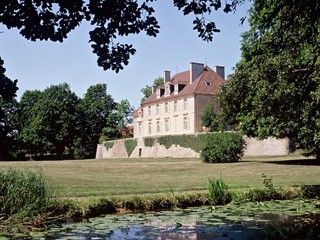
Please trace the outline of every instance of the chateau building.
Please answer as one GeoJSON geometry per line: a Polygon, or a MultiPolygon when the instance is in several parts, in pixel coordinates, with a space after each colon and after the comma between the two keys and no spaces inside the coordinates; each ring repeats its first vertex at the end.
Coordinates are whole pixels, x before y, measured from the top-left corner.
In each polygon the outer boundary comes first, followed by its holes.
{"type": "Polygon", "coordinates": [[[209,100],[213,100],[213,108],[216,113],[219,109],[219,103],[211,97],[220,91],[220,86],[227,83],[224,77],[224,67],[220,66],[215,66],[215,71],[201,63],[190,63],[190,69],[170,77],[170,71],[164,71],[164,81],[163,85],[157,87],[153,86],[151,96],[144,100],[134,114],[134,138],[142,137],[181,134],[195,134],[203,131],[200,116],[202,110],[209,100]]]}

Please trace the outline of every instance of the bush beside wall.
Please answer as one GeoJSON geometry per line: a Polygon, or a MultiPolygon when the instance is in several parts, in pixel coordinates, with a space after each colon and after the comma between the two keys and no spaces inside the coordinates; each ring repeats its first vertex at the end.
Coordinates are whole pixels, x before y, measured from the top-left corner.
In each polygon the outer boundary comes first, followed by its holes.
{"type": "Polygon", "coordinates": [[[156,139],[152,137],[145,137],[144,139],[144,143],[145,147],[152,147],[153,146],[156,139]]]}
{"type": "Polygon", "coordinates": [[[136,141],[138,140],[134,139],[130,138],[131,139],[125,139],[125,146],[128,156],[129,158],[136,147],[138,142],[136,141]]]}
{"type": "MultiPolygon", "coordinates": [[[[174,135],[149,137],[141,138],[122,139],[106,142],[97,146],[97,151],[96,158],[123,158],[130,157],[134,158],[139,157],[166,157],[189,158],[200,158],[200,152],[203,151],[203,157],[209,157],[208,151],[219,152],[217,149],[221,145],[226,145],[226,150],[234,147],[235,146],[240,146],[233,149],[238,149],[235,153],[235,160],[232,155],[230,160],[227,162],[238,161],[244,153],[245,156],[261,156],[286,155],[290,153],[289,149],[290,139],[287,138],[281,139],[270,138],[262,140],[258,140],[254,138],[249,138],[236,132],[215,132],[213,133],[202,133],[195,135],[174,135]],[[217,135],[221,136],[221,140],[213,141],[209,140],[211,135],[217,135]],[[231,144],[228,143],[230,135],[238,139],[238,145],[235,140],[231,141],[231,144]],[[214,149],[210,150],[209,146],[215,146],[214,149]],[[125,143],[127,141],[132,141],[132,143],[129,142],[125,143]]],[[[225,157],[219,156],[218,160],[211,160],[214,162],[218,162],[225,161],[225,157]]],[[[226,153],[222,151],[221,155],[225,155],[226,153]]]]}
{"type": "Polygon", "coordinates": [[[108,142],[104,142],[104,145],[106,148],[108,150],[112,148],[113,148],[114,144],[114,142],[112,141],[106,141],[108,142]]]}
{"type": "Polygon", "coordinates": [[[234,132],[218,132],[220,133],[207,134],[205,138],[203,147],[200,156],[203,162],[210,163],[217,163],[236,162],[240,160],[243,155],[245,144],[243,137],[240,133],[234,132]]]}
{"type": "Polygon", "coordinates": [[[178,145],[185,148],[189,148],[193,150],[198,153],[200,152],[202,147],[202,143],[204,142],[205,136],[208,134],[201,134],[197,135],[174,135],[160,136],[158,139],[160,145],[164,145],[168,150],[171,146],[176,145],[178,145]]]}

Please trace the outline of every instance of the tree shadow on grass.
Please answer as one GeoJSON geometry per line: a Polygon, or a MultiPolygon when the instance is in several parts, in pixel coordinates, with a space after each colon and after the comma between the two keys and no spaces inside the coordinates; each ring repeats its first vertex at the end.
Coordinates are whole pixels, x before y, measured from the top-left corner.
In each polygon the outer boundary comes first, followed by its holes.
{"type": "Polygon", "coordinates": [[[306,165],[313,166],[320,166],[320,161],[315,159],[293,159],[289,160],[285,160],[269,161],[265,162],[268,163],[277,164],[286,165],[303,165],[308,166],[306,165]]]}

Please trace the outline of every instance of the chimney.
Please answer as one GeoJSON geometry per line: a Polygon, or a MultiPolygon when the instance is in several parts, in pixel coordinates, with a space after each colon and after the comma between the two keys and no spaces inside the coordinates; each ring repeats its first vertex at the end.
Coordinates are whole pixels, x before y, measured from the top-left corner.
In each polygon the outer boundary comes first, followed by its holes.
{"type": "Polygon", "coordinates": [[[222,77],[224,80],[225,78],[225,67],[223,66],[215,66],[216,70],[216,73],[222,77]]]}
{"type": "Polygon", "coordinates": [[[167,84],[165,83],[170,82],[171,78],[170,80],[170,71],[164,71],[164,84],[167,84]]]}
{"type": "Polygon", "coordinates": [[[204,68],[204,64],[200,63],[195,63],[191,62],[190,65],[190,84],[203,72],[204,68]]]}
{"type": "Polygon", "coordinates": [[[159,86],[153,85],[152,88],[152,95],[155,91],[156,93],[156,91],[158,87],[159,86]]]}

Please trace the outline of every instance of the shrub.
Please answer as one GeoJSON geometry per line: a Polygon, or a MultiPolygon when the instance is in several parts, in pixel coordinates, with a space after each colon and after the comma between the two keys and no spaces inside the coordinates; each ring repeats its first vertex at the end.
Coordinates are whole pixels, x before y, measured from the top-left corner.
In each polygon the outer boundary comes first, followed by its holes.
{"type": "Polygon", "coordinates": [[[209,198],[214,205],[225,204],[229,203],[231,202],[233,198],[231,193],[229,192],[227,184],[226,185],[220,176],[219,178],[212,179],[209,178],[208,181],[209,198]]]}
{"type": "Polygon", "coordinates": [[[155,141],[155,138],[150,137],[146,137],[145,139],[144,137],[144,145],[147,147],[152,147],[155,141]]]}
{"type": "Polygon", "coordinates": [[[45,179],[41,171],[27,170],[25,171],[13,169],[9,169],[5,170],[0,170],[0,215],[3,214],[6,216],[10,216],[16,214],[28,217],[44,212],[49,203],[48,199],[48,193],[45,179]]]}
{"type": "Polygon", "coordinates": [[[272,181],[272,177],[267,177],[264,173],[262,176],[264,188],[262,189],[250,189],[246,195],[245,194],[245,198],[251,201],[259,201],[275,199],[291,199],[293,195],[293,192],[289,190],[290,191],[285,191],[281,188],[275,188],[275,187],[272,181]]]}
{"type": "Polygon", "coordinates": [[[200,152],[202,144],[203,140],[204,142],[205,136],[206,134],[193,135],[189,134],[191,135],[168,135],[159,137],[158,140],[160,145],[164,145],[168,150],[172,145],[178,145],[185,148],[189,148],[195,151],[196,152],[200,152]]]}
{"type": "Polygon", "coordinates": [[[106,151],[107,150],[111,149],[114,145],[114,142],[112,141],[106,141],[108,142],[104,142],[104,146],[106,147],[106,151]]]}
{"type": "Polygon", "coordinates": [[[203,162],[210,163],[219,163],[236,162],[240,160],[243,155],[243,151],[245,146],[245,143],[241,134],[232,132],[223,132],[219,133],[207,134],[203,144],[201,153],[200,155],[203,162]]]}
{"type": "Polygon", "coordinates": [[[129,158],[130,156],[135,148],[136,148],[137,144],[137,140],[135,139],[126,139],[124,143],[125,143],[126,150],[128,155],[129,158]]]}

